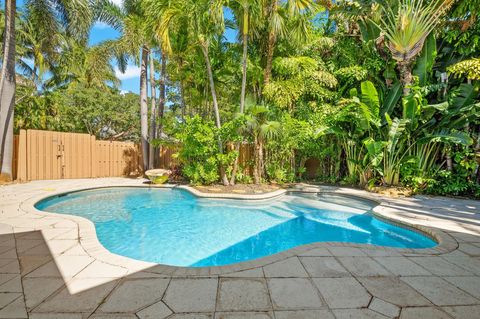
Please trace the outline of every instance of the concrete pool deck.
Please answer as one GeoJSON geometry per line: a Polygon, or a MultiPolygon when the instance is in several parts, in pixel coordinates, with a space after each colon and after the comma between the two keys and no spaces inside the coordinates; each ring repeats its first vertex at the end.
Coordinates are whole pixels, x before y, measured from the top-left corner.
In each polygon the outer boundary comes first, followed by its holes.
{"type": "MultiPolygon", "coordinates": [[[[98,243],[92,223],[82,218],[36,211],[32,206],[38,199],[58,193],[79,189],[110,186],[141,186],[143,181],[123,178],[42,181],[0,186],[0,318],[116,318],[235,319],[250,318],[254,319],[381,318],[480,318],[480,201],[421,196],[394,199],[358,190],[321,186],[319,191],[366,197],[382,203],[377,213],[389,219],[414,225],[430,233],[441,241],[439,248],[426,250],[405,250],[341,243],[317,243],[253,261],[225,267],[185,268],[171,267],[138,261],[110,253],[98,243]]],[[[302,185],[302,191],[318,191],[314,186],[302,185]]]]}

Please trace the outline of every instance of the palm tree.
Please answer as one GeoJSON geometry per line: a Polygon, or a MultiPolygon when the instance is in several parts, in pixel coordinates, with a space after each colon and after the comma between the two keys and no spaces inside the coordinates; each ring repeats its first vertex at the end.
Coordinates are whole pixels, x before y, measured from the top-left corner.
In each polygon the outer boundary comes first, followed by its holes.
{"type": "Polygon", "coordinates": [[[162,138],[163,134],[163,122],[166,100],[166,92],[167,70],[167,57],[162,50],[161,57],[161,63],[159,87],[159,106],[157,112],[158,119],[160,120],[159,124],[157,128],[157,133],[156,133],[158,138],[162,138]]]}
{"type": "MultiPolygon", "coordinates": [[[[285,28],[286,24],[285,17],[296,19],[300,19],[303,15],[308,14],[316,7],[314,0],[289,0],[285,1],[273,0],[266,0],[264,10],[264,20],[267,25],[266,42],[266,59],[264,73],[264,85],[266,85],[270,82],[272,71],[273,56],[277,38],[286,34],[287,30],[285,28]]],[[[301,28],[295,28],[289,31],[296,37],[306,36],[304,34],[305,29],[301,28]]]]}
{"type": "Polygon", "coordinates": [[[384,13],[381,18],[379,24],[373,21],[377,26],[388,41],[387,45],[397,63],[400,74],[400,80],[403,85],[403,91],[404,97],[410,93],[410,87],[412,80],[412,65],[416,57],[422,50],[425,40],[438,24],[442,17],[451,6],[455,0],[435,0],[431,1],[417,0],[401,0],[396,10],[390,6],[388,0],[384,6],[384,13]]]}
{"type": "Polygon", "coordinates": [[[97,45],[89,47],[85,44],[71,38],[64,37],[59,44],[58,49],[62,53],[50,67],[52,73],[52,77],[46,81],[45,86],[50,89],[52,88],[79,85],[88,88],[94,87],[102,89],[106,89],[112,86],[119,87],[120,83],[110,62],[112,58],[117,57],[116,46],[115,41],[111,40],[105,41],[97,45]]]}
{"type": "MultiPolygon", "coordinates": [[[[216,89],[210,58],[209,50],[212,39],[223,32],[223,25],[214,23],[217,21],[213,15],[219,11],[215,8],[216,2],[212,4],[210,0],[191,0],[171,1],[145,0],[145,11],[149,13],[149,22],[153,29],[159,42],[160,42],[165,53],[169,55],[172,53],[170,34],[180,25],[187,27],[180,31],[189,33],[189,41],[194,45],[200,49],[204,59],[209,82],[210,92],[214,109],[215,121],[217,128],[221,129],[221,122],[216,89]]],[[[223,165],[220,165],[220,173],[223,184],[228,185],[229,183],[223,165]]],[[[223,142],[219,136],[218,142],[219,152],[223,155],[223,142]]]]}
{"type": "Polygon", "coordinates": [[[12,159],[13,161],[13,124],[15,96],[15,74],[15,57],[16,53],[15,46],[15,24],[16,4],[16,0],[5,0],[5,24],[4,33],[3,56],[2,67],[0,75],[0,181],[8,181],[12,180],[13,172],[12,159]]]}
{"type": "Polygon", "coordinates": [[[29,78],[33,83],[42,84],[43,77],[46,71],[50,69],[50,64],[60,55],[57,49],[57,47],[65,34],[61,29],[61,27],[54,17],[44,17],[53,13],[40,11],[36,6],[27,6],[25,13],[22,14],[18,24],[17,35],[17,65],[22,71],[23,75],[29,78]],[[23,60],[25,59],[32,61],[31,65],[23,60]]]}
{"type": "MultiPolygon", "coordinates": [[[[15,92],[16,88],[15,79],[16,51],[15,23],[16,7],[16,0],[5,0],[5,15],[4,20],[5,24],[3,42],[3,56],[2,67],[0,75],[0,179],[7,180],[12,180],[13,126],[13,121],[15,101],[15,92]]],[[[38,12],[45,12],[43,23],[52,23],[50,18],[60,22],[68,34],[75,35],[80,38],[86,39],[92,20],[90,2],[87,0],[52,0],[48,1],[40,0],[29,0],[25,3],[27,7],[34,6],[38,12]]]]}
{"type": "MultiPolygon", "coordinates": [[[[258,14],[261,10],[261,3],[257,0],[235,0],[230,5],[233,10],[242,45],[242,82],[240,96],[240,114],[244,114],[246,93],[247,75],[248,45],[248,37],[254,20],[258,19],[258,14]]],[[[223,13],[223,8],[222,3],[225,1],[221,1],[216,4],[217,11],[215,15],[222,25],[223,23],[224,16],[223,13]]],[[[238,168],[238,155],[234,162],[230,182],[231,186],[235,184],[236,173],[238,168]]],[[[240,147],[240,142],[237,142],[235,146],[235,150],[238,154],[240,147]]]]}
{"type": "Polygon", "coordinates": [[[280,122],[269,120],[269,111],[266,107],[258,105],[253,105],[247,109],[245,116],[245,125],[243,129],[245,131],[251,136],[253,140],[255,157],[254,164],[254,180],[255,184],[260,184],[263,178],[264,166],[264,148],[265,142],[269,139],[275,138],[278,134],[280,130],[280,122]]]}
{"type": "MultiPolygon", "coordinates": [[[[254,28],[256,23],[258,23],[258,16],[261,10],[261,1],[257,0],[235,0],[230,3],[230,7],[232,8],[235,18],[237,27],[242,46],[242,59],[241,63],[242,67],[242,82],[240,98],[240,113],[243,113],[245,108],[246,85],[247,79],[247,71],[248,49],[248,38],[252,28],[254,28]]],[[[223,24],[223,9],[221,5],[217,4],[217,12],[215,15],[220,24],[223,24]]],[[[220,1],[221,3],[225,1],[220,1]]]]}
{"type": "Polygon", "coordinates": [[[155,162],[155,149],[151,140],[156,137],[156,115],[157,111],[156,106],[156,94],[155,73],[155,69],[153,56],[153,52],[151,52],[149,61],[150,73],[150,81],[151,101],[150,122],[149,141],[150,139],[149,148],[149,152],[148,165],[149,169],[154,168],[155,162]]]}
{"type": "Polygon", "coordinates": [[[143,159],[143,170],[154,168],[149,166],[149,149],[148,101],[148,73],[151,38],[145,20],[145,12],[143,8],[141,0],[124,0],[122,9],[108,0],[99,0],[96,5],[95,12],[97,20],[104,22],[121,32],[121,36],[118,42],[119,50],[129,55],[136,63],[140,65],[140,104],[141,126],[141,140],[143,159]]]}

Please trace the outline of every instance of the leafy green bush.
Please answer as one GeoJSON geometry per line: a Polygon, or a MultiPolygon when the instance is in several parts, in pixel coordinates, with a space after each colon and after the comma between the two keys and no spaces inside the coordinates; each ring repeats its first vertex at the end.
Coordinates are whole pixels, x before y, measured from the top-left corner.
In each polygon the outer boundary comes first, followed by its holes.
{"type": "Polygon", "coordinates": [[[477,166],[474,153],[467,150],[462,150],[454,153],[453,159],[454,163],[453,170],[439,170],[433,177],[431,182],[427,185],[426,192],[431,194],[440,195],[469,196],[467,197],[480,197],[480,184],[477,183],[475,174],[475,170],[477,166]]]}
{"type": "Polygon", "coordinates": [[[212,121],[203,121],[199,115],[191,118],[187,118],[185,123],[179,127],[175,136],[180,142],[182,146],[177,154],[178,158],[183,165],[183,174],[189,179],[192,184],[211,184],[219,180],[219,157],[217,137],[218,131],[212,121]]]}

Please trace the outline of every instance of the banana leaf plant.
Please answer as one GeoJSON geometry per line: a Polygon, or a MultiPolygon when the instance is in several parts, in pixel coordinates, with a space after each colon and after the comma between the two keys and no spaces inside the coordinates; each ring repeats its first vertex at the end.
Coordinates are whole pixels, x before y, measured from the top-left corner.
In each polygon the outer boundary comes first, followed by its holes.
{"type": "MultiPolygon", "coordinates": [[[[400,181],[400,174],[402,165],[407,162],[416,162],[419,172],[426,173],[432,170],[436,165],[440,154],[454,145],[470,146],[474,141],[465,130],[466,125],[478,120],[480,107],[480,103],[474,103],[477,95],[473,87],[467,84],[462,84],[457,89],[453,90],[447,100],[437,104],[428,104],[418,87],[407,96],[402,99],[402,108],[401,117],[392,120],[389,113],[382,114],[387,125],[378,126],[376,133],[363,139],[363,145],[366,150],[366,155],[362,163],[364,170],[373,170],[380,175],[384,185],[397,185],[400,181]]],[[[382,106],[381,111],[386,109],[382,106]]]]}

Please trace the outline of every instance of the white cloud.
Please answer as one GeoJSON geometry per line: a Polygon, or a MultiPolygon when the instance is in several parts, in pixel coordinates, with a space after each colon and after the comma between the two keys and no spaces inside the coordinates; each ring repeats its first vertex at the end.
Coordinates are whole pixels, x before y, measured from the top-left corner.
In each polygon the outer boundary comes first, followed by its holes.
{"type": "Polygon", "coordinates": [[[123,0],[110,0],[111,2],[119,6],[122,6],[123,2],[123,0]]]}
{"type": "Polygon", "coordinates": [[[93,28],[100,29],[106,29],[111,27],[106,23],[102,22],[98,22],[97,20],[93,26],[93,28]]]}
{"type": "Polygon", "coordinates": [[[140,75],[140,68],[136,66],[133,66],[129,65],[126,70],[125,73],[121,73],[119,69],[117,68],[115,69],[115,73],[117,77],[121,80],[131,79],[134,78],[138,78],[140,75]]]}

